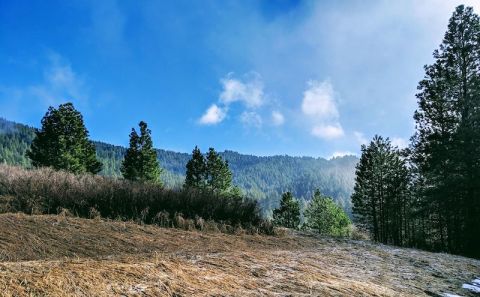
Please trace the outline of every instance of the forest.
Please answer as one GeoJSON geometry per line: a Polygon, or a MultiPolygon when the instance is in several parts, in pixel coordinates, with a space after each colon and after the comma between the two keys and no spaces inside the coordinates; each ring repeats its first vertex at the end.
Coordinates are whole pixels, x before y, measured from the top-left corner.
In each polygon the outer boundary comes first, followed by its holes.
{"type": "Polygon", "coordinates": [[[417,95],[418,107],[414,114],[416,130],[407,149],[400,150],[392,145],[390,140],[376,135],[369,144],[361,146],[362,154],[356,170],[356,182],[352,197],[354,218],[358,225],[369,231],[373,239],[384,243],[452,253],[480,258],[480,54],[480,17],[474,13],[472,8],[461,5],[457,7],[451,18],[442,43],[433,53],[434,63],[426,66],[424,79],[419,82],[417,95]]]}

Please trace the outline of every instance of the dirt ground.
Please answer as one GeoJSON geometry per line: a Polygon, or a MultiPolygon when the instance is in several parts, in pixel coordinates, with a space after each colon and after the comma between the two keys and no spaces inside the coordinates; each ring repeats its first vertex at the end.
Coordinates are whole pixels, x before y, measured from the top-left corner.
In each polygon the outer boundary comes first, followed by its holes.
{"type": "Polygon", "coordinates": [[[380,245],[369,242],[321,237],[303,233],[290,233],[282,236],[236,235],[162,228],[122,222],[83,219],[58,216],[30,216],[19,214],[2,214],[0,218],[0,296],[443,296],[447,293],[463,296],[476,296],[462,288],[462,284],[480,276],[480,261],[457,256],[380,245]]]}

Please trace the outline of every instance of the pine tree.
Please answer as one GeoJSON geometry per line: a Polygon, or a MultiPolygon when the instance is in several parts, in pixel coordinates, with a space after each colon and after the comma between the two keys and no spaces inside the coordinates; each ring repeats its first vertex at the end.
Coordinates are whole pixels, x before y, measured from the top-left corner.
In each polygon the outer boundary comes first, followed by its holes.
{"type": "Polygon", "coordinates": [[[87,172],[95,174],[102,170],[102,165],[97,159],[94,144],[88,138],[89,134],[84,124],[82,115],[74,107],[72,103],[60,104],[57,110],[51,106],[41,121],[43,127],[35,132],[35,137],[30,148],[27,152],[27,156],[31,159],[33,167],[39,167],[45,166],[68,171],[75,173],[83,173],[87,172]]]}
{"type": "Polygon", "coordinates": [[[130,144],[127,150],[122,164],[121,171],[125,179],[136,181],[153,182],[159,184],[161,184],[160,176],[161,172],[155,149],[153,147],[153,143],[151,137],[151,131],[145,122],[141,121],[139,124],[140,130],[140,136],[133,127],[130,136],[130,144]]]}
{"type": "Polygon", "coordinates": [[[295,229],[299,228],[300,222],[300,206],[298,200],[296,200],[290,192],[285,192],[282,196],[280,203],[280,207],[273,210],[273,223],[278,226],[295,229]]]}
{"type": "Polygon", "coordinates": [[[417,191],[422,211],[431,231],[429,235],[434,249],[480,256],[480,232],[478,227],[480,223],[480,99],[480,18],[474,13],[472,8],[461,5],[457,7],[451,18],[443,41],[439,49],[434,51],[435,63],[425,67],[425,78],[419,83],[418,108],[414,116],[417,131],[413,139],[413,151],[412,158],[419,178],[422,182],[422,187],[417,191]]]}
{"type": "Polygon", "coordinates": [[[374,240],[386,243],[390,243],[398,245],[402,245],[406,243],[410,237],[410,224],[411,210],[409,190],[410,181],[409,172],[404,159],[400,153],[396,148],[392,147],[389,139],[384,139],[379,136],[375,136],[368,147],[362,144],[362,154],[356,170],[356,176],[354,190],[352,195],[353,211],[355,222],[362,228],[370,232],[374,240]]]}
{"type": "Polygon", "coordinates": [[[215,148],[209,148],[209,151],[206,157],[206,170],[207,184],[210,189],[215,191],[224,192],[229,192],[232,188],[232,174],[230,170],[228,165],[228,161],[224,161],[222,157],[213,149],[215,148]]]}
{"type": "Polygon", "coordinates": [[[322,195],[319,190],[316,190],[311,200],[304,213],[306,221],[306,227],[315,231],[320,234],[338,236],[344,236],[348,235],[349,230],[348,228],[351,223],[350,220],[344,210],[334,202],[332,198],[322,195]]]}
{"type": "Polygon", "coordinates": [[[199,148],[196,145],[192,153],[192,158],[188,162],[186,166],[186,174],[184,186],[186,188],[194,188],[201,189],[205,188],[206,184],[207,174],[207,170],[206,161],[199,148]]]}

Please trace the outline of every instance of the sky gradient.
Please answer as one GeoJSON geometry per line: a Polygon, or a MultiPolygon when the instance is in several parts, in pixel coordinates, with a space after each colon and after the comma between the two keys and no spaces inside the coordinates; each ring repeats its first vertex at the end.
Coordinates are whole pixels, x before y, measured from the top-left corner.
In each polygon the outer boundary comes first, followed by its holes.
{"type": "Polygon", "coordinates": [[[211,146],[221,151],[228,149],[250,154],[265,155],[285,154],[299,156],[328,157],[350,153],[358,154],[360,146],[377,133],[393,139],[395,144],[404,146],[415,129],[412,116],[416,106],[415,92],[418,82],[423,76],[423,65],[432,63],[432,52],[440,44],[449,19],[456,5],[464,3],[480,12],[480,1],[433,0],[379,1],[299,1],[293,0],[261,1],[116,1],[0,1],[0,117],[38,127],[48,107],[70,101],[82,112],[92,139],[127,146],[129,130],[143,120],[150,125],[156,147],[189,153],[196,144],[204,151],[211,146]]]}

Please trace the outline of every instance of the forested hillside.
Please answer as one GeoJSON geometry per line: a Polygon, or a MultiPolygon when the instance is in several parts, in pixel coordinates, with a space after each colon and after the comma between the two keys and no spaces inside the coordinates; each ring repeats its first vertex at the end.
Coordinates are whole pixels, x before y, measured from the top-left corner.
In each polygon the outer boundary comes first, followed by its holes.
{"type": "MultiPolygon", "coordinates": [[[[241,154],[231,151],[226,151],[220,154],[228,161],[233,174],[234,183],[240,187],[246,195],[258,199],[262,208],[266,212],[277,206],[282,193],[286,191],[291,191],[295,197],[305,200],[310,199],[317,187],[321,192],[333,197],[350,213],[351,208],[350,199],[354,184],[355,168],[358,159],[353,156],[349,156],[328,160],[321,158],[280,156],[262,157],[241,154]]],[[[34,129],[30,127],[0,118],[0,163],[30,167],[30,163],[25,153],[34,137],[34,129]]],[[[181,187],[184,180],[185,166],[190,158],[190,154],[169,151],[158,149],[157,153],[160,164],[163,169],[162,180],[168,188],[176,188],[181,187]]],[[[103,163],[102,175],[121,177],[120,167],[126,148],[101,142],[95,142],[98,157],[103,163]]]]}

